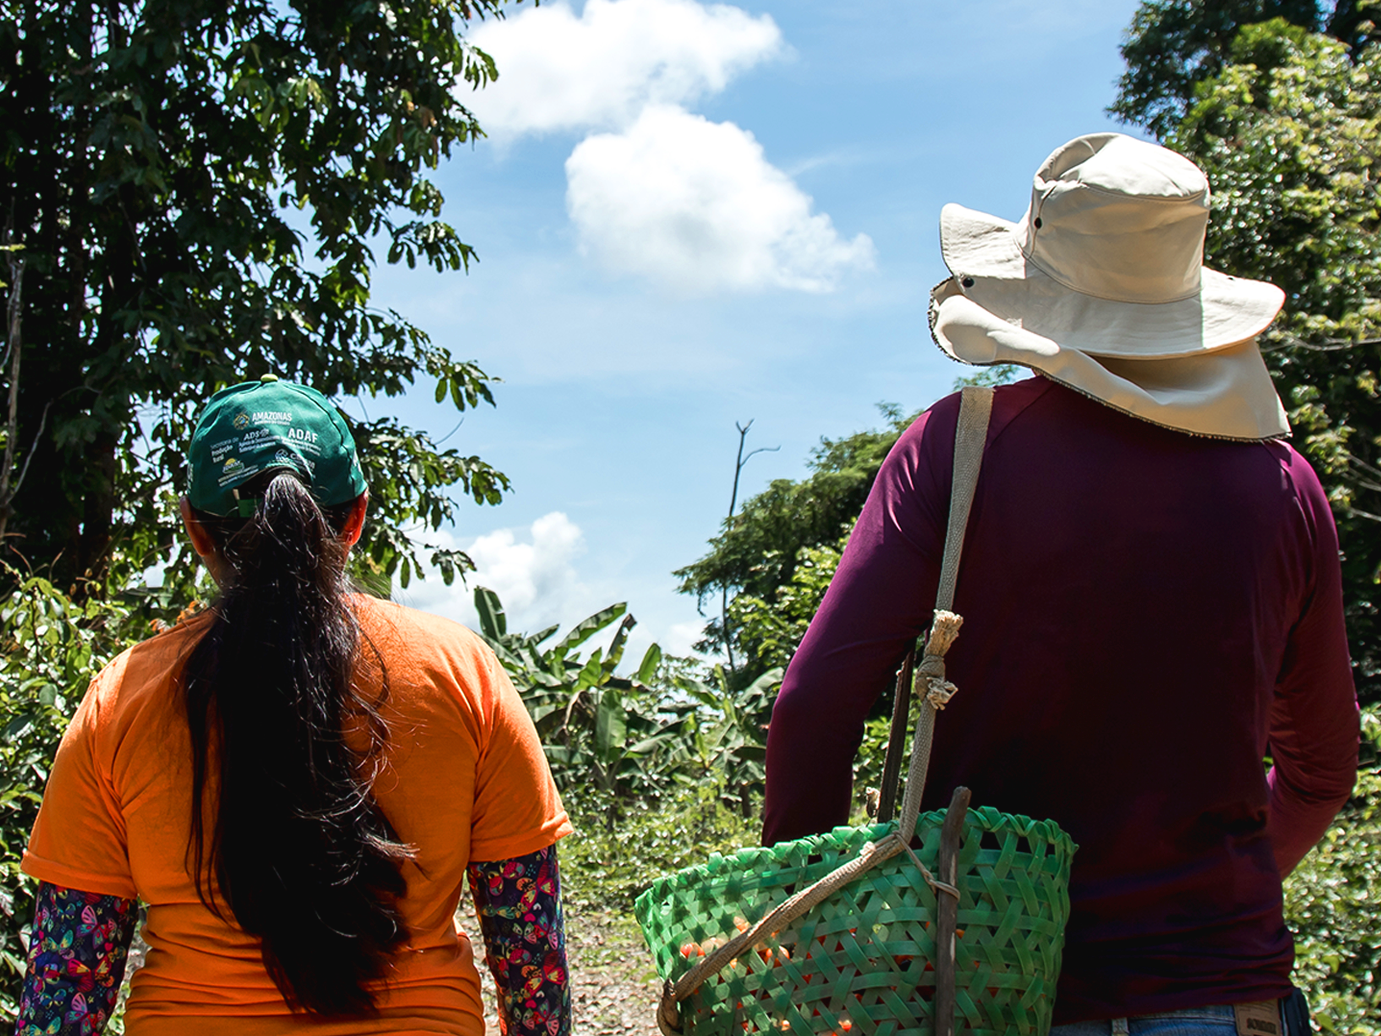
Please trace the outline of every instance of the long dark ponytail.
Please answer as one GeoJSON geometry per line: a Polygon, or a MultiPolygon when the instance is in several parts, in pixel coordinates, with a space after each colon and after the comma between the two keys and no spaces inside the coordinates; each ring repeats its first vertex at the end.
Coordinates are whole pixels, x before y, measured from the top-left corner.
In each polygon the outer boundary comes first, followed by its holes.
{"type": "Polygon", "coordinates": [[[243,930],[262,939],[263,964],[291,1008],[322,1015],[371,1013],[376,999],[367,984],[387,978],[389,952],[408,937],[396,901],[406,891],[400,863],[409,855],[371,796],[372,771],[389,733],[380,712],[387,690],[360,694],[353,678],[362,640],[347,594],[340,529],[351,505],[323,512],[302,483],[290,473],[276,472],[264,486],[257,512],[247,520],[196,514],[219,548],[228,567],[210,627],[187,658],[182,682],[193,750],[192,833],[189,854],[200,899],[217,912],[209,878],[243,930]]]}

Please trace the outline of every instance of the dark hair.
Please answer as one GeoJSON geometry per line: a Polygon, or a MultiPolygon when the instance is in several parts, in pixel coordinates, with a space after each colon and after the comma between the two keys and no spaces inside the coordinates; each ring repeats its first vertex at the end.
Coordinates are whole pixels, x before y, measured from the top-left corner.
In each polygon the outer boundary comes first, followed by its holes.
{"type": "Polygon", "coordinates": [[[412,852],[401,843],[371,794],[372,777],[389,732],[380,711],[387,696],[386,673],[379,693],[363,695],[354,680],[361,637],[349,599],[340,531],[351,505],[322,512],[304,485],[289,472],[268,475],[256,515],[245,520],[198,514],[229,566],[210,627],[188,656],[182,679],[193,761],[191,863],[200,900],[220,916],[209,878],[242,929],[261,939],[263,964],[291,1008],[319,1015],[368,1014],[375,1009],[375,995],[365,984],[385,979],[390,951],[408,937],[396,900],[406,891],[400,865],[412,852]]]}

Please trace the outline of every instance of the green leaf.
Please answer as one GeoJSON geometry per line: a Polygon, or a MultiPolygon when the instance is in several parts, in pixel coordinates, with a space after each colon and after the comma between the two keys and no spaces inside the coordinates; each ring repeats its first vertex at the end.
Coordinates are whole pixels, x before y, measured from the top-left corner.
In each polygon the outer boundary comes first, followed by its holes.
{"type": "Polygon", "coordinates": [[[591,615],[574,627],[551,651],[556,658],[564,658],[569,652],[583,643],[590,637],[605,628],[626,612],[626,602],[620,602],[591,615]]]}
{"type": "Polygon", "coordinates": [[[601,652],[597,649],[580,669],[574,683],[574,688],[576,692],[592,687],[599,686],[608,675],[603,671],[601,652]]]}
{"type": "Polygon", "coordinates": [[[541,643],[557,632],[559,628],[559,624],[554,624],[526,638],[526,643],[534,646],[541,643]]]}
{"type": "Polygon", "coordinates": [[[662,659],[662,652],[658,644],[653,643],[646,651],[640,664],[637,674],[638,681],[644,684],[650,684],[654,679],[662,659]]]}
{"type": "Polygon", "coordinates": [[[625,749],[629,755],[642,755],[651,753],[664,744],[676,733],[672,730],[664,730],[625,749]]]}
{"type": "Polygon", "coordinates": [[[612,689],[607,689],[601,696],[596,712],[595,742],[597,750],[602,757],[609,758],[614,751],[622,749],[626,741],[627,729],[626,715],[620,694],[612,689]]]}
{"type": "Polygon", "coordinates": [[[612,639],[605,662],[605,668],[611,675],[623,656],[627,636],[636,625],[636,621],[632,615],[625,615],[612,639]]]}
{"type": "Polygon", "coordinates": [[[3,731],[3,739],[8,742],[20,737],[32,727],[35,721],[34,713],[28,712],[15,717],[8,722],[3,731]]]}
{"type": "Polygon", "coordinates": [[[488,638],[497,639],[504,636],[507,631],[506,614],[496,592],[487,588],[476,586],[473,597],[474,605],[478,614],[482,632],[488,638]]]}

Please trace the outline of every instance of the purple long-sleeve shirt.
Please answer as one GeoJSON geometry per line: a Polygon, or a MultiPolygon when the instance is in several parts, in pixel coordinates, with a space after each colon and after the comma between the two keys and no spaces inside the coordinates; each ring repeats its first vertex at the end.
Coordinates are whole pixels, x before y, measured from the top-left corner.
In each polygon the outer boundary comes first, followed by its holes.
{"type": "MultiPolygon", "coordinates": [[[[954,605],[965,621],[946,666],[959,691],[938,718],[923,809],[942,808],[960,783],[973,789],[975,803],[1057,821],[1079,845],[1071,881],[1072,911],[1055,1011],[1057,1023],[1271,998],[1287,993],[1294,946],[1282,916],[1281,879],[1319,839],[1353,787],[1360,727],[1344,629],[1336,531],[1325,495],[1307,461],[1283,442],[1245,443],[1194,437],[1129,417],[1038,376],[997,390],[954,605]]],[[[867,713],[932,615],[948,508],[958,395],[937,402],[900,437],[881,470],[822,605],[787,672],[768,731],[765,841],[770,844],[847,822],[853,762],[867,713]]]]}

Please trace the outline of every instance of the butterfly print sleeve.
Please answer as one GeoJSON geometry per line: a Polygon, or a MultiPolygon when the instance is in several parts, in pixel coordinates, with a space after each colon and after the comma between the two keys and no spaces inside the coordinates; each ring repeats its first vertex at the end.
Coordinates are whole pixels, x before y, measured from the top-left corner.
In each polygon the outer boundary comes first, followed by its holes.
{"type": "Polygon", "coordinates": [[[537,852],[499,862],[472,862],[467,871],[484,940],[487,962],[497,984],[500,1023],[505,1036],[569,1036],[571,1029],[571,997],[567,964],[556,849],[554,844],[537,852]]]}
{"type": "Polygon", "coordinates": [[[41,882],[37,890],[34,922],[30,933],[26,975],[18,1010],[16,1036],[90,1036],[103,1031],[117,999],[138,914],[135,900],[68,889],[41,882]]]}

